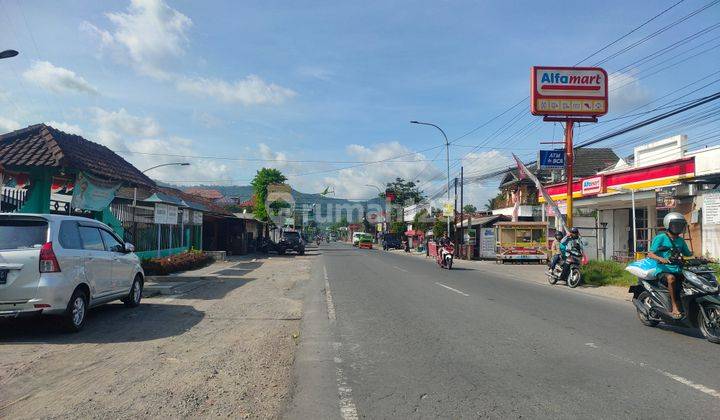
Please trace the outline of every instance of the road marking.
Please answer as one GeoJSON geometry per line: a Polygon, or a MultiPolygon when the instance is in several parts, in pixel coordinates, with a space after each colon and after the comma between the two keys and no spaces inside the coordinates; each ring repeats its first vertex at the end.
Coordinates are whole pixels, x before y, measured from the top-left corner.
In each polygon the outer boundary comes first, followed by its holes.
{"type": "Polygon", "coordinates": [[[323,266],[324,275],[325,281],[325,288],[326,300],[328,318],[333,323],[336,319],[335,307],[333,302],[332,295],[329,283],[327,271],[325,266],[323,266]]]}
{"type": "Polygon", "coordinates": [[[334,342],[333,346],[336,354],[334,359],[336,364],[336,377],[339,401],[341,415],[344,420],[357,420],[358,416],[357,409],[352,397],[352,388],[348,385],[344,370],[339,365],[342,361],[340,352],[343,344],[339,342],[334,342]]]}
{"type": "Polygon", "coordinates": [[[400,267],[394,266],[392,267],[400,271],[408,273],[409,271],[400,267]]]}
{"type": "Polygon", "coordinates": [[[446,285],[439,282],[436,282],[434,283],[445,288],[452,291],[467,297],[471,296],[461,291],[446,285]]]}
{"type": "MultiPolygon", "coordinates": [[[[720,391],[713,389],[701,384],[696,383],[688,379],[649,365],[643,362],[637,362],[622,356],[616,355],[606,351],[602,351],[612,357],[634,365],[656,371],[660,374],[696,390],[720,400],[720,391]]],[[[585,345],[594,349],[600,349],[595,343],[585,343],[585,345]]]]}

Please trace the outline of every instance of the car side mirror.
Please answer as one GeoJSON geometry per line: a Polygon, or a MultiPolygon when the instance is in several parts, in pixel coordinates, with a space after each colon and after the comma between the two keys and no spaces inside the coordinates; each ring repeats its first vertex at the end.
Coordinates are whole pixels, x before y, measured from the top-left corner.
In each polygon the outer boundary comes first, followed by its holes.
{"type": "Polygon", "coordinates": [[[126,253],[130,253],[135,252],[135,248],[133,244],[126,242],[124,245],[124,249],[126,253]]]}

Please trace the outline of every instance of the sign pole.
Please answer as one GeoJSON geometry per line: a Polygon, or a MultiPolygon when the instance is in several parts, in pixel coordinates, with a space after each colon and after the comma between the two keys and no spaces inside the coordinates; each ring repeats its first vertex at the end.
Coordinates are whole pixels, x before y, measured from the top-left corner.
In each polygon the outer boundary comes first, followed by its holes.
{"type": "Polygon", "coordinates": [[[570,119],[566,120],[565,133],[566,162],[565,163],[567,182],[566,206],[567,210],[566,225],[571,229],[573,225],[572,217],[573,213],[573,198],[572,194],[573,184],[573,159],[574,155],[573,150],[573,128],[574,120],[570,119]]]}

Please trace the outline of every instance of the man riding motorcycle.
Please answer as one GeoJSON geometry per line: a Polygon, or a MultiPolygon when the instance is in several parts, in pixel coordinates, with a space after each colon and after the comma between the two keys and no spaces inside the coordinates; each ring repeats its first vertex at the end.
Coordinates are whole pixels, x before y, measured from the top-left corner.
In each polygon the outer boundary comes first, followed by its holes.
{"type": "Polygon", "coordinates": [[[684,239],[678,235],[683,233],[687,225],[686,221],[682,214],[675,212],[671,212],[666,215],[663,220],[663,224],[665,231],[656,235],[653,239],[648,252],[648,257],[658,262],[658,272],[657,277],[659,281],[667,286],[672,306],[670,315],[675,319],[681,319],[683,316],[679,308],[678,299],[679,287],[682,280],[682,268],[676,260],[672,260],[673,252],[682,254],[684,256],[693,256],[684,239]]]}
{"type": "Polygon", "coordinates": [[[555,238],[551,250],[552,256],[550,260],[549,267],[550,272],[552,272],[557,264],[561,257],[560,244],[562,240],[563,240],[565,236],[562,230],[557,230],[554,236],[555,238]]]}
{"type": "Polygon", "coordinates": [[[578,245],[582,248],[583,245],[579,235],[579,228],[574,227],[570,229],[570,233],[561,240],[559,246],[562,259],[566,259],[568,249],[572,249],[574,246],[578,245]]]}

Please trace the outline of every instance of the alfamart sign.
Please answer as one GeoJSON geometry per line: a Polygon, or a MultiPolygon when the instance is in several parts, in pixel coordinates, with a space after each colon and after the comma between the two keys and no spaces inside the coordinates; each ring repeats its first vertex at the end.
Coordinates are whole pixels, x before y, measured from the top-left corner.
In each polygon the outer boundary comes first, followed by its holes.
{"type": "Polygon", "coordinates": [[[533,115],[570,116],[600,116],[608,113],[608,74],[603,68],[577,67],[550,67],[534,66],[531,72],[531,111],[533,115]]]}

